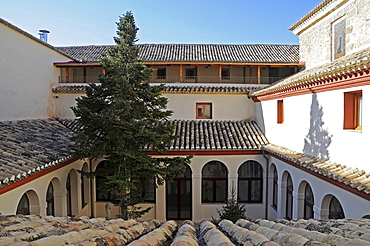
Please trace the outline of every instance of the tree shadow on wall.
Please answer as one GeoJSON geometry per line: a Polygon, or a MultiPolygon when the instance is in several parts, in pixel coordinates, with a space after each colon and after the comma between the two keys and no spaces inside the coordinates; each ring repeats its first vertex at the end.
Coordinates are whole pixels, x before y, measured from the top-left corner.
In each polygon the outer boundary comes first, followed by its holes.
{"type": "Polygon", "coordinates": [[[328,133],[327,129],[323,129],[324,122],[322,119],[323,114],[323,110],[322,106],[318,102],[317,96],[314,92],[312,95],[312,101],[310,113],[310,127],[309,131],[304,140],[304,147],[303,152],[308,155],[321,158],[322,159],[329,159],[329,153],[328,148],[332,141],[332,135],[328,133]]]}

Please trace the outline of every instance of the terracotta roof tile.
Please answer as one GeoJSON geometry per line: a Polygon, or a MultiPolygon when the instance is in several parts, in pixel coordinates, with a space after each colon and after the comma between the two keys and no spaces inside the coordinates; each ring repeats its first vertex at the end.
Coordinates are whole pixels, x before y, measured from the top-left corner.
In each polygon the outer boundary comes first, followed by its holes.
{"type": "Polygon", "coordinates": [[[329,63],[310,69],[299,72],[281,80],[270,86],[261,90],[259,90],[251,94],[253,96],[257,96],[275,92],[275,91],[284,90],[292,87],[301,86],[312,82],[337,76],[361,70],[366,69],[370,67],[370,48],[367,48],[358,52],[348,55],[329,63]]]}
{"type": "Polygon", "coordinates": [[[370,173],[366,173],[366,171],[355,168],[349,167],[327,160],[318,158],[294,151],[290,149],[276,145],[268,144],[264,146],[263,145],[262,149],[281,158],[291,162],[302,167],[306,168],[319,174],[342,183],[367,194],[370,194],[370,173]]]}
{"type": "MultiPolygon", "coordinates": [[[[253,45],[227,45],[205,44],[137,44],[140,48],[140,59],[149,62],[185,62],[218,63],[299,63],[299,45],[271,45],[267,44],[253,45]]],[[[99,62],[102,55],[106,53],[110,46],[108,45],[95,45],[93,46],[77,46],[55,47],[62,52],[80,61],[87,62],[99,62]]]]}
{"type": "Polygon", "coordinates": [[[0,162],[0,187],[4,186],[29,176],[35,173],[51,167],[67,160],[71,158],[72,152],[70,149],[72,143],[69,138],[73,132],[54,119],[36,119],[34,120],[4,121],[0,122],[0,151],[1,155],[0,162]]]}
{"type": "MultiPolygon", "coordinates": [[[[204,86],[196,85],[171,85],[167,84],[165,90],[161,93],[166,94],[179,94],[177,93],[184,94],[248,94],[254,91],[256,91],[266,86],[253,86],[249,85],[243,86],[235,86],[213,85],[202,85],[204,86]]],[[[53,93],[76,93],[78,94],[86,92],[86,87],[90,85],[87,84],[70,84],[66,85],[57,85],[52,88],[53,93]]]]}
{"type": "Polygon", "coordinates": [[[273,221],[258,219],[254,221],[240,219],[235,223],[228,220],[223,220],[217,225],[204,219],[199,225],[199,229],[195,229],[193,221],[184,221],[181,225],[172,220],[161,223],[156,220],[141,222],[133,220],[94,218],[90,219],[86,216],[72,218],[68,217],[61,217],[30,215],[10,215],[4,216],[0,215],[0,245],[121,245],[171,245],[175,246],[186,245],[228,245],[285,245],[370,245],[370,219],[331,219],[327,220],[303,219],[295,220],[277,219],[273,221]]]}

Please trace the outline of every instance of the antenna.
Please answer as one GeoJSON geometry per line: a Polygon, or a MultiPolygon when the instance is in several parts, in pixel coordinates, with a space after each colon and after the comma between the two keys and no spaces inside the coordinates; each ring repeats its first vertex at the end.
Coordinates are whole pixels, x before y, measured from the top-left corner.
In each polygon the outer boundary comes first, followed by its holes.
{"type": "Polygon", "coordinates": [[[40,40],[41,40],[47,43],[48,41],[48,33],[49,33],[51,32],[45,29],[41,29],[43,30],[39,30],[40,40]]]}

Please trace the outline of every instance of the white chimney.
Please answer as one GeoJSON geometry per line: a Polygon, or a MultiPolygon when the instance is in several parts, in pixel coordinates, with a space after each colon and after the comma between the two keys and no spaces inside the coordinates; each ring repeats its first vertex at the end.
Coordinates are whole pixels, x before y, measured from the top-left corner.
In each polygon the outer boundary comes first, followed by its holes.
{"type": "Polygon", "coordinates": [[[41,40],[47,43],[48,41],[48,33],[49,33],[51,32],[45,29],[42,30],[39,30],[40,40],[41,40]]]}

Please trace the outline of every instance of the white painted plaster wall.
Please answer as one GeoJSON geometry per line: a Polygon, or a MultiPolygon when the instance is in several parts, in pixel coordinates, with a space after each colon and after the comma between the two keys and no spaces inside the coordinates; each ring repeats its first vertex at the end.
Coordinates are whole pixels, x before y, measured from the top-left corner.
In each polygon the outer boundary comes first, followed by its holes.
{"type": "Polygon", "coordinates": [[[284,123],[277,125],[277,100],[261,102],[265,124],[265,133],[270,143],[290,148],[296,151],[308,153],[305,149],[305,139],[309,139],[308,135],[310,131],[317,136],[317,140],[313,147],[319,153],[324,153],[327,151],[329,159],[344,165],[355,167],[366,171],[370,170],[365,154],[368,150],[368,139],[370,139],[370,130],[369,132],[370,116],[369,111],[370,103],[368,97],[370,94],[370,86],[363,86],[320,93],[316,94],[318,104],[312,106],[312,101],[315,94],[303,95],[284,98],[284,123]],[[343,124],[344,114],[343,110],[344,106],[344,92],[356,91],[357,90],[362,90],[363,96],[363,131],[351,130],[343,130],[343,124]],[[310,124],[311,115],[316,119],[321,119],[321,124],[312,124],[312,129],[310,124]],[[325,136],[331,140],[328,146],[323,146],[325,136]],[[322,136],[319,135],[326,131],[322,136]]]}
{"type": "MultiPolygon", "coordinates": [[[[309,174],[304,171],[285,163],[282,161],[273,157],[270,157],[269,163],[276,166],[278,174],[278,206],[276,211],[271,207],[269,207],[269,219],[281,218],[285,218],[285,198],[284,189],[285,185],[283,183],[282,177],[284,172],[289,172],[292,178],[293,186],[293,219],[299,219],[303,218],[303,207],[299,200],[304,198],[303,193],[298,192],[298,188],[301,183],[305,181],[311,186],[314,197],[314,213],[315,219],[319,219],[328,212],[325,211],[324,200],[325,196],[332,195],[338,199],[342,206],[346,218],[355,219],[361,218],[365,215],[370,214],[369,201],[358,196],[335,185],[309,174]]],[[[269,200],[269,205],[272,203],[272,193],[269,200]]]]}
{"type": "Polygon", "coordinates": [[[46,118],[54,116],[54,110],[52,100],[51,85],[57,82],[58,74],[58,70],[53,66],[53,62],[69,61],[70,59],[51,49],[0,23],[0,81],[1,85],[0,96],[0,120],[8,120],[46,118]]]}
{"type": "Polygon", "coordinates": [[[72,119],[76,118],[71,108],[72,107],[76,106],[76,97],[80,97],[85,95],[85,93],[54,93],[55,114],[56,117],[64,119],[72,119]]]}
{"type": "Polygon", "coordinates": [[[248,95],[232,94],[165,94],[163,95],[169,99],[168,107],[166,108],[173,110],[174,114],[172,115],[171,119],[185,119],[196,120],[196,103],[212,103],[212,120],[231,120],[254,119],[254,108],[253,101],[246,96],[248,95]]]}

